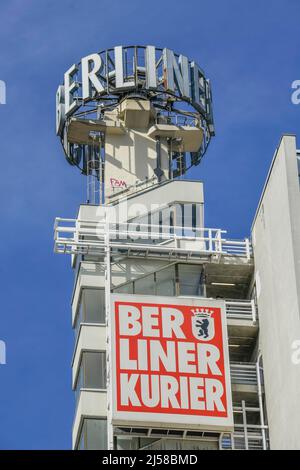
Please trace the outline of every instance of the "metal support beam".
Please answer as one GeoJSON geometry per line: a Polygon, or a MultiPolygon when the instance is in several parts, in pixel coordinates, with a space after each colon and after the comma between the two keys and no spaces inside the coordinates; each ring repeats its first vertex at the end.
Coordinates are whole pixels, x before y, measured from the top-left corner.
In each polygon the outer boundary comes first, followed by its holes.
{"type": "Polygon", "coordinates": [[[244,400],[242,400],[242,406],[243,424],[244,434],[245,450],[249,450],[248,438],[247,423],[246,405],[244,400]]]}
{"type": "Polygon", "coordinates": [[[111,329],[111,315],[110,306],[111,284],[111,264],[110,241],[108,211],[106,211],[105,218],[105,223],[106,227],[104,239],[105,241],[105,300],[106,322],[106,332],[107,354],[106,358],[107,362],[107,442],[108,450],[113,450],[114,448],[113,428],[112,421],[112,405],[113,401],[112,392],[111,362],[112,358],[111,329]]]}
{"type": "Polygon", "coordinates": [[[266,432],[264,420],[264,415],[263,404],[262,393],[261,374],[260,361],[262,360],[262,356],[260,352],[256,364],[257,379],[258,391],[259,406],[260,412],[260,418],[262,429],[263,450],[267,450],[266,432]]]}

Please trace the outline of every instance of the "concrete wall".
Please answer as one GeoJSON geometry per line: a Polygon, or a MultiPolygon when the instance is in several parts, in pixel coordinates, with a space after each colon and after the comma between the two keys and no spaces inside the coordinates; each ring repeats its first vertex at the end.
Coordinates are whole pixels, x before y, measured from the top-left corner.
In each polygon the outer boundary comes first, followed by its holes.
{"type": "Polygon", "coordinates": [[[294,136],[284,136],[275,155],[257,212],[253,226],[252,237],[254,247],[255,271],[260,321],[260,346],[263,356],[266,397],[271,449],[300,449],[300,402],[299,398],[300,384],[300,365],[292,364],[293,342],[300,339],[300,325],[299,306],[300,284],[300,200],[296,153],[296,140],[294,136]]]}
{"type": "Polygon", "coordinates": [[[79,435],[84,418],[100,418],[98,417],[106,418],[107,414],[107,395],[106,391],[94,390],[88,390],[86,389],[81,391],[74,419],[72,435],[72,446],[74,450],[78,443],[79,435]]]}
{"type": "MultiPolygon", "coordinates": [[[[192,203],[204,204],[204,196],[203,183],[199,181],[179,180],[171,180],[159,185],[147,188],[147,190],[139,192],[135,194],[125,194],[118,203],[107,206],[100,206],[83,204],[80,206],[77,219],[79,220],[105,222],[105,211],[109,212],[109,218],[110,222],[125,222],[139,216],[141,216],[178,202],[185,204],[192,203]]],[[[204,216],[202,210],[200,216],[199,227],[204,227],[204,216]]]]}
{"type": "MultiPolygon", "coordinates": [[[[147,136],[148,128],[143,132],[131,129],[127,129],[126,134],[122,135],[107,135],[105,141],[105,193],[107,197],[113,193],[118,192],[118,188],[114,188],[112,184],[111,178],[118,181],[126,184],[126,187],[133,185],[138,181],[143,181],[147,178],[152,178],[154,175],[153,171],[157,165],[157,159],[156,144],[155,140],[147,136]]],[[[166,142],[163,138],[161,148],[161,167],[164,173],[164,179],[168,179],[169,163],[168,148],[166,142]]]]}
{"type": "Polygon", "coordinates": [[[92,324],[82,324],[79,332],[77,341],[75,345],[75,349],[73,358],[72,363],[72,387],[75,388],[81,360],[81,356],[84,351],[92,351],[97,352],[102,351],[106,351],[106,327],[102,325],[92,324]]]}

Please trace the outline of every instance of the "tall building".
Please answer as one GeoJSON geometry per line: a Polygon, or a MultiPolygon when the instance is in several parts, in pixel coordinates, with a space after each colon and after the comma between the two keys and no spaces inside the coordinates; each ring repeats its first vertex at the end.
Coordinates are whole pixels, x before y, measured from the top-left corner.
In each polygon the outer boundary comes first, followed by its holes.
{"type": "Polygon", "coordinates": [[[61,139],[67,160],[87,176],[87,203],[80,206],[76,220],[57,218],[55,224],[55,253],[70,253],[75,276],[72,298],[72,322],[75,333],[72,373],[76,402],[73,430],[73,449],[241,449],[300,448],[296,429],[299,410],[296,400],[299,373],[291,358],[299,328],[298,274],[299,188],[295,139],[286,135],[274,159],[253,226],[252,240],[232,240],[222,228],[206,228],[204,218],[204,194],[202,182],[183,178],[190,167],[199,164],[214,133],[210,84],[196,63],[167,49],[133,46],[124,48],[120,47],[87,56],[68,70],[57,94],[57,133],[61,139]]]}
{"type": "Polygon", "coordinates": [[[298,397],[300,386],[300,274],[300,236],[299,153],[296,149],[296,137],[287,135],[282,138],[279,146],[275,153],[257,210],[252,229],[252,240],[254,249],[256,293],[260,322],[260,338],[259,347],[263,357],[270,439],[271,449],[300,449],[300,440],[298,431],[300,419],[300,409],[298,397]]]}

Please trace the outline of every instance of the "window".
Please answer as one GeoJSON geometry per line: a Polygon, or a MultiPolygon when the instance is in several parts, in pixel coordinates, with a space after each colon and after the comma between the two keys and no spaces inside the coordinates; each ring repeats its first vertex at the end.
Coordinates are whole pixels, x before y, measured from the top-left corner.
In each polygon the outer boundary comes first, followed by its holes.
{"type": "Polygon", "coordinates": [[[81,431],[78,447],[79,450],[107,450],[107,419],[84,419],[81,431]]]}
{"type": "Polygon", "coordinates": [[[218,438],[204,438],[201,440],[174,439],[160,438],[143,438],[137,437],[117,436],[117,450],[158,450],[162,451],[169,450],[174,450],[178,451],[187,450],[192,450],[196,451],[201,450],[219,450],[219,445],[218,438]]]}
{"type": "Polygon", "coordinates": [[[106,352],[96,352],[86,351],[82,353],[82,355],[76,385],[75,392],[76,402],[77,404],[80,394],[80,390],[84,388],[89,389],[106,389],[106,352]]]}
{"type": "Polygon", "coordinates": [[[136,294],[149,295],[155,295],[155,275],[151,274],[135,281],[134,282],[134,293],[136,294]]]}
{"type": "Polygon", "coordinates": [[[176,267],[172,265],[131,282],[123,286],[114,289],[114,292],[123,293],[142,295],[175,296],[175,295],[198,296],[205,297],[205,277],[202,265],[184,264],[177,264],[176,267]],[[178,290],[176,293],[176,282],[178,286],[178,290]]]}
{"type": "Polygon", "coordinates": [[[204,277],[202,265],[178,264],[178,272],[180,291],[180,295],[203,296],[205,295],[204,290],[204,277]]]}
{"type": "Polygon", "coordinates": [[[105,294],[104,289],[94,289],[84,288],[81,293],[80,303],[76,321],[75,331],[76,337],[81,323],[94,323],[105,324],[105,294]]]}
{"type": "Polygon", "coordinates": [[[131,282],[122,286],[120,286],[114,289],[114,292],[117,293],[133,294],[133,282],[131,282]]]}
{"type": "Polygon", "coordinates": [[[167,268],[157,272],[156,275],[156,295],[169,296],[175,296],[175,291],[176,293],[175,287],[176,283],[175,282],[175,266],[171,266],[167,268]]]}
{"type": "Polygon", "coordinates": [[[152,273],[141,278],[114,289],[114,293],[123,293],[143,295],[152,295],[171,296],[175,296],[175,266],[173,265],[162,269],[159,271],[152,273]]]}

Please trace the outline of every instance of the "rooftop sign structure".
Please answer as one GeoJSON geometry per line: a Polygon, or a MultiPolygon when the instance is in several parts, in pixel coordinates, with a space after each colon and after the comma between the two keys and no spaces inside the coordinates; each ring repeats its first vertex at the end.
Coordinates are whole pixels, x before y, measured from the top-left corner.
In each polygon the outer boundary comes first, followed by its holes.
{"type": "MultiPolygon", "coordinates": [[[[122,105],[125,99],[135,99],[148,101],[156,121],[165,118],[164,122],[182,125],[193,120],[193,125],[202,131],[201,146],[196,150],[191,152],[191,166],[199,163],[214,132],[211,90],[210,83],[203,71],[196,62],[183,55],[179,55],[166,48],[162,49],[149,45],[147,46],[119,46],[86,56],[78,63],[73,65],[65,72],[63,84],[58,87],[56,99],[56,133],[61,138],[67,159],[71,164],[79,166],[86,173],[86,169],[82,163],[84,150],[84,146],[90,144],[89,140],[93,132],[104,130],[96,124],[103,120],[105,114],[122,105]],[[83,133],[82,122],[77,122],[84,119],[90,122],[83,133]],[[74,124],[78,132],[74,139],[74,124]],[[69,130],[71,122],[73,127],[69,130]],[[81,139],[77,139],[80,133],[81,139]]],[[[177,139],[182,137],[180,133],[174,134],[177,139]]],[[[124,105],[123,110],[128,108],[124,105]]]]}
{"type": "Polygon", "coordinates": [[[185,101],[190,104],[205,117],[210,125],[210,129],[213,133],[213,126],[210,85],[203,72],[195,62],[182,55],[178,55],[169,49],[159,49],[152,46],[134,46],[126,47],[118,46],[113,49],[106,50],[99,53],[90,54],[82,59],[79,64],[73,64],[64,75],[64,85],[58,88],[58,111],[65,111],[58,114],[58,133],[64,121],[64,117],[70,116],[84,104],[90,101],[110,98],[114,95],[121,96],[131,91],[144,92],[148,97],[153,98],[165,93],[166,107],[169,96],[178,101],[185,101]],[[64,100],[61,99],[64,93],[64,100]]]}

